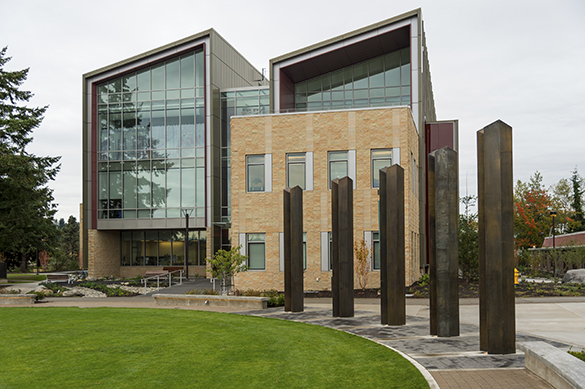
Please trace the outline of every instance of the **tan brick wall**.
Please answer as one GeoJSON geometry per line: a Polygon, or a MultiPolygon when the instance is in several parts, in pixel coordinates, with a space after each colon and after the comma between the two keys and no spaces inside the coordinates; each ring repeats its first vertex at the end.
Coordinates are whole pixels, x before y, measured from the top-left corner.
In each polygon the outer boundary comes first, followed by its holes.
{"type": "Polygon", "coordinates": [[[88,275],[92,277],[120,277],[120,235],[119,231],[100,231],[93,229],[88,229],[88,275]]]}
{"type": "MultiPolygon", "coordinates": [[[[286,185],[286,153],[312,151],[314,155],[313,178],[314,190],[303,192],[304,229],[307,233],[307,268],[304,279],[304,290],[330,289],[331,272],[321,272],[321,232],[331,231],[330,204],[330,191],[328,187],[327,152],[338,150],[356,150],[356,189],[354,193],[354,240],[364,238],[364,231],[378,231],[378,189],[371,189],[371,149],[379,149],[400,147],[401,165],[405,170],[405,232],[406,254],[406,283],[410,284],[420,277],[418,262],[418,250],[412,247],[414,233],[419,234],[419,203],[412,189],[411,154],[418,156],[418,137],[409,108],[383,108],[350,111],[288,114],[232,118],[231,127],[232,245],[238,245],[240,233],[266,233],[266,271],[249,271],[238,276],[234,282],[239,289],[284,289],[284,273],[279,270],[279,234],[282,230],[282,191],[286,185]],[[272,193],[246,193],[245,155],[272,153],[272,193]]],[[[379,272],[373,271],[370,276],[368,286],[379,286],[379,272]]]]}

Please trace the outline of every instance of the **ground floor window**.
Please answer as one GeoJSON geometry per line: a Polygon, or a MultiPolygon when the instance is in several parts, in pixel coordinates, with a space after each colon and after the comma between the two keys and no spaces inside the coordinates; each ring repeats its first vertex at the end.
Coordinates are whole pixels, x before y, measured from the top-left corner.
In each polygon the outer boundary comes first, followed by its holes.
{"type": "Polygon", "coordinates": [[[265,233],[252,233],[247,235],[247,242],[248,264],[250,270],[265,270],[265,233]]]}
{"type": "Polygon", "coordinates": [[[372,253],[371,253],[373,265],[373,269],[376,270],[380,270],[380,243],[379,232],[373,232],[372,235],[372,253]]]}
{"type": "MultiPolygon", "coordinates": [[[[121,252],[120,257],[122,266],[181,266],[185,264],[185,230],[139,230],[135,231],[121,231],[121,252]]],[[[197,230],[195,231],[189,231],[188,248],[189,265],[200,266],[205,266],[206,248],[206,230],[197,230]]]]}

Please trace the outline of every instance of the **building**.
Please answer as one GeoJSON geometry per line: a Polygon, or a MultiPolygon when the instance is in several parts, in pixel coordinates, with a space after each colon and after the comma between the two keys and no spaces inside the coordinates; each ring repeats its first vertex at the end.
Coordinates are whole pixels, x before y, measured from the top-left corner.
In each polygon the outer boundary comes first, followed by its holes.
{"type": "MultiPolygon", "coordinates": [[[[282,244],[282,189],[299,184],[304,190],[305,268],[305,290],[330,288],[329,232],[330,228],[330,179],[349,175],[354,181],[354,237],[365,239],[373,248],[372,269],[379,265],[377,237],[377,190],[379,169],[398,162],[405,170],[407,284],[417,280],[426,263],[426,154],[445,144],[457,149],[456,122],[437,122],[421,11],[419,9],[270,60],[270,82],[252,66],[213,29],[84,75],[84,161],[83,254],[91,275],[131,277],[164,266],[183,266],[185,245],[185,213],[190,215],[189,264],[200,275],[205,274],[205,259],[219,249],[241,244],[243,252],[249,255],[250,271],[236,277],[237,288],[283,289],[282,244]]],[[[370,285],[380,283],[374,272],[370,285]]]]}

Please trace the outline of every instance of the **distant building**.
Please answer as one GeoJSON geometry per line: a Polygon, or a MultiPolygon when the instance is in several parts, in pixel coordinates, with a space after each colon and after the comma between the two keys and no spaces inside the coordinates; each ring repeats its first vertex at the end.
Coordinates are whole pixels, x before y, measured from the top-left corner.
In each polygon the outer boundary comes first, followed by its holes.
{"type": "Polygon", "coordinates": [[[558,248],[565,247],[585,245],[585,231],[581,231],[583,232],[578,232],[554,236],[554,244],[553,242],[553,236],[545,237],[543,243],[542,248],[552,248],[554,246],[558,248]]]}
{"type": "Polygon", "coordinates": [[[326,289],[330,287],[330,180],[347,175],[354,180],[354,238],[364,238],[373,249],[371,287],[379,283],[375,272],[379,267],[378,217],[378,169],[398,163],[405,169],[406,283],[416,282],[426,264],[426,154],[445,145],[457,149],[457,121],[437,122],[421,10],[416,10],[270,60],[270,82],[212,29],[84,75],[84,156],[83,257],[91,276],[134,276],[164,266],[184,265],[185,213],[190,214],[189,251],[190,273],[205,274],[207,258],[219,249],[242,244],[242,251],[249,256],[250,271],[236,277],[237,288],[283,289],[282,231],[282,189],[298,185],[304,189],[305,289],[326,289]]]}

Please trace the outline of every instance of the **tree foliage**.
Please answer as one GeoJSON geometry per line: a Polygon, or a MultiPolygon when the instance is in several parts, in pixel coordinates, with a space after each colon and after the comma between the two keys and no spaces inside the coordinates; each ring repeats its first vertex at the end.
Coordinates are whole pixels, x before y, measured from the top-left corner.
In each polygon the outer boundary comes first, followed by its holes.
{"type": "Polygon", "coordinates": [[[56,210],[53,200],[52,190],[46,185],[55,178],[60,167],[57,163],[61,157],[40,157],[27,152],[26,148],[33,140],[32,133],[41,123],[48,106],[32,108],[25,106],[32,96],[31,92],[19,90],[26,79],[29,69],[14,71],[5,71],[4,67],[12,58],[6,57],[7,47],[0,50],[0,218],[0,251],[7,256],[21,255],[21,270],[26,270],[27,255],[36,250],[36,246],[44,238],[54,238],[56,234],[52,218],[56,210]]]}
{"type": "Polygon", "coordinates": [[[458,251],[459,259],[459,269],[464,279],[468,281],[473,281],[479,279],[479,250],[478,217],[477,213],[473,213],[469,210],[476,204],[477,196],[465,196],[459,200],[465,206],[465,212],[459,215],[458,251]]]}
{"type": "Polygon", "coordinates": [[[240,253],[241,245],[239,246],[234,246],[228,251],[221,249],[216,252],[213,258],[205,260],[211,265],[211,268],[207,270],[213,277],[219,279],[224,286],[228,278],[232,277],[238,273],[247,271],[248,267],[246,264],[248,257],[240,253]]]}
{"type": "Polygon", "coordinates": [[[583,212],[583,196],[585,192],[583,182],[581,178],[578,173],[577,168],[572,172],[571,181],[572,190],[571,203],[572,210],[571,214],[573,223],[569,225],[569,232],[585,231],[585,218],[583,212]]]}
{"type": "Polygon", "coordinates": [[[547,235],[552,225],[552,219],[550,212],[553,208],[553,202],[546,190],[542,185],[542,176],[538,171],[531,177],[529,182],[525,183],[519,180],[516,185],[514,196],[514,229],[516,249],[524,249],[534,247],[541,247],[545,236],[547,235]]]}

